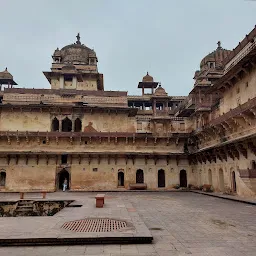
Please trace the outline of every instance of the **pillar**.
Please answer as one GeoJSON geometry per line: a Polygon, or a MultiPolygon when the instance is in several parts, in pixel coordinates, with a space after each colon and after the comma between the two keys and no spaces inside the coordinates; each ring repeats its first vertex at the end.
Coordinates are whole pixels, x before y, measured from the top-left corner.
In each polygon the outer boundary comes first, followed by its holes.
{"type": "Polygon", "coordinates": [[[73,87],[76,88],[77,84],[77,77],[75,76],[73,76],[72,81],[72,89],[73,87]]]}
{"type": "Polygon", "coordinates": [[[155,115],[156,111],[156,100],[154,98],[153,103],[153,112],[155,115]]]}
{"type": "Polygon", "coordinates": [[[142,95],[144,95],[144,86],[142,86],[142,95]]]}
{"type": "Polygon", "coordinates": [[[59,123],[59,132],[63,131],[62,130],[62,120],[60,118],[59,123]]]}
{"type": "Polygon", "coordinates": [[[60,89],[63,89],[64,87],[64,77],[62,74],[60,77],[60,89]]]}

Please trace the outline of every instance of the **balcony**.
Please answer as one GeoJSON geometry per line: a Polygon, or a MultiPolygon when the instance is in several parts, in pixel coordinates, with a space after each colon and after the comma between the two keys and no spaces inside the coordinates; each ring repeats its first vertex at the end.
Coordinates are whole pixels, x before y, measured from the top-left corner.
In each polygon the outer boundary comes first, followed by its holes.
{"type": "Polygon", "coordinates": [[[217,125],[222,123],[243,113],[247,111],[250,111],[251,109],[256,107],[256,97],[252,99],[243,104],[238,106],[237,108],[233,109],[226,113],[222,115],[217,118],[214,119],[209,122],[210,125],[217,125]]]}
{"type": "Polygon", "coordinates": [[[211,104],[212,106],[211,102],[204,102],[196,104],[195,109],[195,111],[210,111],[211,109],[211,104]]]}

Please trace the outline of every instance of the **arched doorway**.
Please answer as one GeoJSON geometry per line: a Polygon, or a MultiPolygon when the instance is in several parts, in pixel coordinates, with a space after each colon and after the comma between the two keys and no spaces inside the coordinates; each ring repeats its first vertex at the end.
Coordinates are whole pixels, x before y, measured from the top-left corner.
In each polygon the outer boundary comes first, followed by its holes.
{"type": "Polygon", "coordinates": [[[208,171],[208,179],[209,185],[212,185],[212,172],[210,168],[208,171]]]}
{"type": "Polygon", "coordinates": [[[220,191],[224,191],[224,174],[222,169],[220,169],[219,172],[219,187],[220,191]]]}
{"type": "Polygon", "coordinates": [[[78,117],[75,121],[75,126],[74,131],[77,132],[81,132],[82,127],[82,123],[80,119],[78,117]]]}
{"type": "Polygon", "coordinates": [[[123,187],[124,185],[124,174],[121,170],[119,173],[118,171],[118,185],[119,187],[123,187]]]}
{"type": "Polygon", "coordinates": [[[67,189],[71,188],[70,187],[70,176],[68,171],[64,169],[62,170],[58,173],[58,174],[57,190],[62,190],[63,188],[63,184],[65,179],[67,179],[68,183],[67,185],[67,189]]]}
{"type": "Polygon", "coordinates": [[[52,131],[59,131],[59,120],[55,117],[52,121],[52,131]]]}
{"type": "Polygon", "coordinates": [[[4,187],[6,183],[6,172],[5,171],[1,171],[0,174],[0,186],[4,187]]]}
{"type": "Polygon", "coordinates": [[[159,169],[161,170],[158,170],[158,187],[165,187],[165,171],[163,169],[159,169]]]}
{"type": "Polygon", "coordinates": [[[72,121],[70,119],[66,117],[63,121],[62,119],[62,131],[65,132],[71,132],[72,130],[72,121]]]}
{"type": "Polygon", "coordinates": [[[236,178],[235,171],[232,171],[232,191],[235,192],[237,191],[236,182],[236,178]]]}
{"type": "Polygon", "coordinates": [[[144,175],[143,170],[139,169],[136,171],[136,183],[144,183],[144,175]]]}
{"type": "Polygon", "coordinates": [[[180,187],[187,187],[187,175],[186,170],[181,170],[180,173],[180,187]]]}

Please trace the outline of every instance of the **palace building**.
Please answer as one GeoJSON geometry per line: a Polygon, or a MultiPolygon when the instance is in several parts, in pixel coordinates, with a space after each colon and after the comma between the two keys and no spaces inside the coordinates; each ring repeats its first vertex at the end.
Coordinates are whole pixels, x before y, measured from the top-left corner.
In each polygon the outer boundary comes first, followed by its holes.
{"type": "Polygon", "coordinates": [[[97,65],[98,59],[95,51],[81,43],[79,33],[75,43],[55,50],[52,56],[52,66],[50,71],[43,72],[50,85],[50,89],[20,89],[7,69],[0,74],[0,191],[6,192],[31,191],[39,190],[53,192],[61,189],[64,179],[68,179],[68,187],[70,191],[126,190],[131,189],[170,190],[178,185],[183,187],[211,185],[214,190],[229,193],[236,193],[241,196],[252,197],[256,196],[256,86],[256,27],[232,51],[224,49],[219,41],[216,50],[206,56],[200,63],[200,69],[194,73],[195,85],[188,96],[169,96],[162,85],[147,73],[138,84],[142,95],[131,96],[125,91],[105,91],[103,74],[99,73],[97,65]]]}

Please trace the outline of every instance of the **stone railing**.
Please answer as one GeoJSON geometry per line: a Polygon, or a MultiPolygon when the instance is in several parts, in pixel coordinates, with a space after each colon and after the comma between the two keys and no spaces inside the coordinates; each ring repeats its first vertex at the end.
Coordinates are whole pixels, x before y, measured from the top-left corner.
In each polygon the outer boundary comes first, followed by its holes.
{"type": "Polygon", "coordinates": [[[233,61],[230,61],[229,64],[228,62],[224,71],[224,75],[225,74],[231,69],[241,60],[253,50],[256,46],[255,42],[252,43],[243,51],[237,54],[237,56],[233,58],[233,61]]]}

